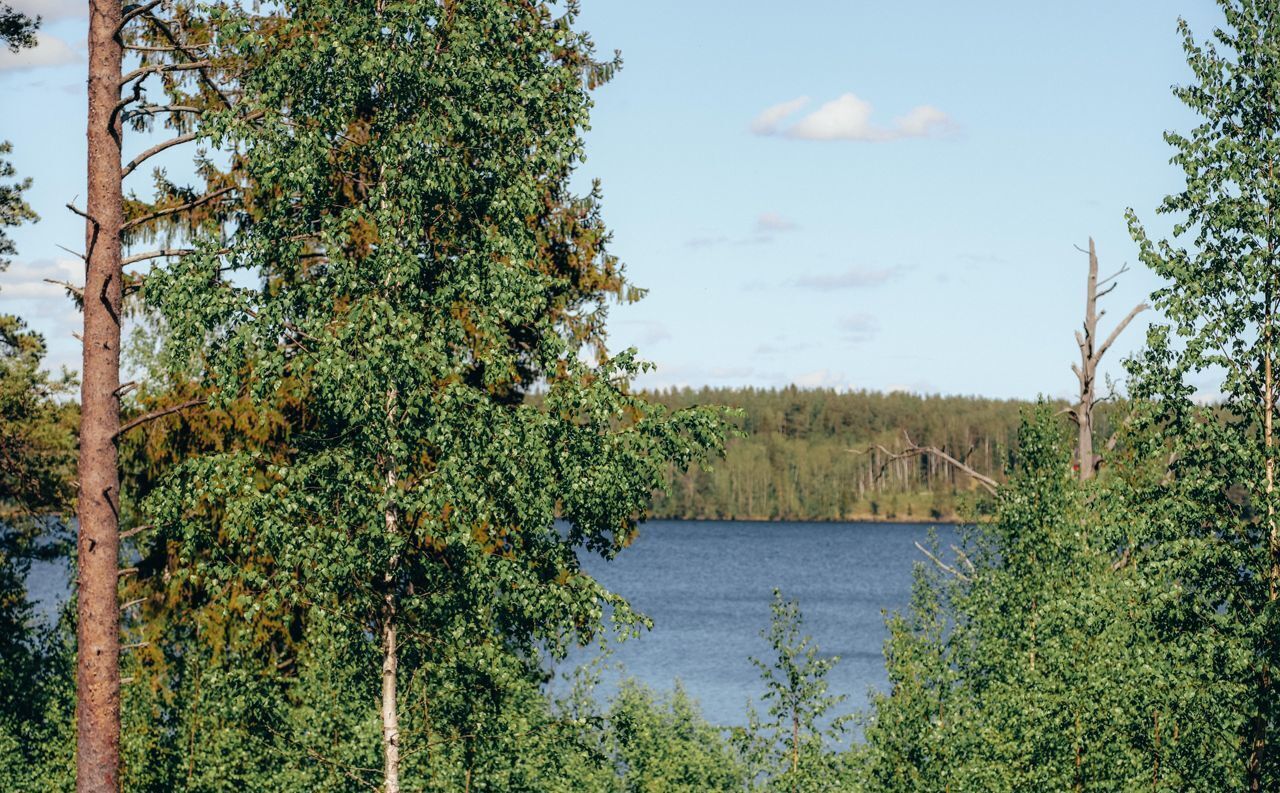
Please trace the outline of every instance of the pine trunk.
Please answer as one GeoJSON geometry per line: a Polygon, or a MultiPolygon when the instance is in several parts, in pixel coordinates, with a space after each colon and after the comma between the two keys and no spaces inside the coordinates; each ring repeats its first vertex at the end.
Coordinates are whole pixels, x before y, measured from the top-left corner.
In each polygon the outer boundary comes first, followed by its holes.
{"type": "Polygon", "coordinates": [[[120,232],[123,223],[120,125],[117,110],[123,50],[117,33],[122,21],[122,4],[116,0],[91,0],[90,7],[87,150],[88,181],[86,247],[87,262],[83,313],[84,319],[79,463],[77,636],[76,783],[80,793],[118,791],[120,712],[118,573],[118,516],[119,482],[116,435],[120,425],[119,394],[122,289],[120,232]]]}

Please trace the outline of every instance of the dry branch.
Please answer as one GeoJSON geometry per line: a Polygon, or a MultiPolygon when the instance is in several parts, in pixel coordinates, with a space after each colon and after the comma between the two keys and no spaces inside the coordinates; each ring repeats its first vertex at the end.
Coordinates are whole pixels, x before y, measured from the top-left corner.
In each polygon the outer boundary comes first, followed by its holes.
{"type": "Polygon", "coordinates": [[[933,456],[964,473],[993,495],[997,492],[998,482],[990,477],[980,473],[968,465],[935,446],[921,446],[914,443],[904,430],[907,447],[900,451],[894,452],[879,444],[874,447],[887,456],[885,463],[881,465],[880,474],[882,474],[889,463],[901,459],[924,455],[933,456]]]}
{"type": "Polygon", "coordinates": [[[204,404],[208,401],[204,399],[194,399],[183,403],[154,411],[138,417],[122,425],[113,437],[118,438],[130,430],[150,421],[181,411],[187,408],[204,404]]]}
{"type": "Polygon", "coordinates": [[[167,149],[196,139],[197,133],[188,133],[168,140],[151,147],[140,154],[123,167],[121,173],[122,179],[130,175],[134,170],[151,157],[167,149]]]}
{"type": "Polygon", "coordinates": [[[946,572],[967,583],[972,583],[972,578],[944,562],[918,542],[914,542],[915,547],[923,553],[941,569],[946,572]]]}

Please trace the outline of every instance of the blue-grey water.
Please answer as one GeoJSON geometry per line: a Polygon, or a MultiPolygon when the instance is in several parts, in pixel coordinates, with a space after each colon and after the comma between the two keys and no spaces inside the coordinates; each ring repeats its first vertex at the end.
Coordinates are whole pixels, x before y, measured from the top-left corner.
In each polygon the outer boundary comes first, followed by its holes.
{"type": "MultiPolygon", "coordinates": [[[[669,689],[678,678],[714,724],[741,723],[748,697],[758,701],[763,688],[749,656],[767,657],[769,648],[759,632],[768,625],[773,588],[800,602],[807,631],[825,653],[842,657],[828,679],[833,693],[846,695],[845,712],[864,707],[869,689],[886,687],[882,649],[885,638],[884,612],[905,609],[909,602],[913,563],[923,558],[913,543],[926,541],[931,524],[704,521],[654,521],[643,524],[635,543],[612,561],[584,557],[588,571],[654,621],[653,629],[618,646],[611,660],[623,663],[626,673],[657,689],[669,689]]],[[[51,619],[69,590],[66,567],[57,563],[35,563],[28,588],[40,614],[51,619]]],[[[935,529],[944,548],[956,540],[954,527],[943,524],[935,529]]],[[[605,678],[605,694],[615,681],[605,678]]]]}
{"type": "MultiPolygon", "coordinates": [[[[655,688],[666,689],[678,678],[714,724],[741,723],[748,696],[758,702],[763,689],[749,656],[767,658],[769,647],[759,632],[768,626],[773,588],[799,601],[808,632],[824,653],[842,658],[829,677],[831,693],[847,695],[845,713],[866,706],[869,689],[887,687],[882,649],[886,635],[884,612],[905,609],[909,603],[913,563],[924,558],[913,543],[926,544],[931,524],[704,521],[655,521],[643,524],[636,542],[612,561],[584,559],[587,568],[611,590],[627,597],[633,606],[654,620],[653,630],[618,646],[612,660],[620,661],[630,675],[655,688]]],[[[943,548],[956,541],[956,528],[943,524],[935,528],[943,548]]]]}

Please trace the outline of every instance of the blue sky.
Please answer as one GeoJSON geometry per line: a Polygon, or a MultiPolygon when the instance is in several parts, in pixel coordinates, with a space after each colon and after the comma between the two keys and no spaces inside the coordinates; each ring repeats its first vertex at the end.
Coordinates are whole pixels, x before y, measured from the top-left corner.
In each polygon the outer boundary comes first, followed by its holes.
{"type": "MultiPolygon", "coordinates": [[[[1219,19],[1211,0],[1168,2],[980,3],[758,2],[584,0],[582,22],[604,54],[620,48],[625,64],[615,81],[600,90],[580,179],[603,181],[605,216],[632,280],[651,291],[640,304],[612,309],[612,346],[635,346],[659,367],[643,385],[803,385],[1016,397],[1069,394],[1075,330],[1082,315],[1086,259],[1074,247],[1095,236],[1104,272],[1132,266],[1111,297],[1104,329],[1159,284],[1138,262],[1122,214],[1131,205],[1156,233],[1169,228],[1152,210],[1180,181],[1160,133],[1194,123],[1168,90],[1189,78],[1175,26],[1179,14],[1203,37],[1219,19]]],[[[0,114],[0,138],[13,141],[15,165],[36,182],[28,197],[44,221],[13,233],[20,252],[10,272],[0,275],[0,303],[47,335],[53,366],[78,362],[77,315],[42,277],[75,278],[78,261],[55,246],[77,247],[84,231],[62,204],[84,193],[84,2],[25,0],[15,4],[46,16],[45,41],[34,53],[0,59],[2,106],[25,110],[0,114]]],[[[1148,312],[1117,345],[1103,371],[1119,375],[1121,357],[1140,346],[1148,312]]]]}

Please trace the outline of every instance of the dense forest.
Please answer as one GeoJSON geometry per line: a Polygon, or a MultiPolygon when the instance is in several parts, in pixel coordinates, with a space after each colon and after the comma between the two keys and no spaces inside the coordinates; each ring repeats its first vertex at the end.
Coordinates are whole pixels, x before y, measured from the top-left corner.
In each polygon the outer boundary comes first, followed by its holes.
{"type": "MultiPolygon", "coordinates": [[[[665,488],[656,494],[652,510],[656,517],[711,519],[800,520],[882,519],[889,520],[954,520],[960,508],[982,509],[987,497],[970,476],[936,455],[896,456],[909,440],[931,444],[986,476],[999,480],[1016,461],[1019,418],[1035,403],[967,397],[922,396],[905,393],[842,392],[791,387],[784,389],[672,389],[645,395],[651,400],[675,408],[712,404],[732,408],[728,422],[736,432],[727,439],[724,458],[713,465],[670,471],[665,488]]],[[[1100,413],[1099,432],[1109,432],[1106,417],[1115,406],[1107,405],[1100,413]]]]}
{"type": "MultiPolygon", "coordinates": [[[[88,191],[83,207],[85,281],[63,285],[83,316],[81,370],[49,373],[44,339],[11,314],[0,322],[0,791],[462,791],[466,793],[1213,791],[1280,791],[1280,486],[1280,231],[1272,210],[1280,203],[1280,0],[1217,0],[1221,25],[1205,35],[1180,25],[1190,78],[1173,93],[1199,121],[1165,137],[1182,185],[1156,208],[1173,236],[1153,239],[1136,210],[1126,216],[1141,261],[1166,284],[1150,297],[1159,317],[1127,367],[1123,402],[1098,394],[1098,362],[1146,303],[1100,325],[1109,284],[1091,241],[1075,399],[1058,404],[791,389],[642,392],[632,382],[646,367],[637,350],[608,351],[608,307],[642,297],[611,252],[601,190],[572,190],[596,88],[612,79],[621,59],[599,59],[573,4],[536,0],[294,0],[265,4],[196,0],[90,0],[86,117],[88,191]],[[645,515],[759,518],[963,518],[956,546],[923,548],[910,605],[888,618],[887,689],[854,714],[826,682],[835,663],[805,632],[802,606],[775,591],[752,708],[741,725],[709,725],[688,693],[628,683],[606,697],[590,663],[557,680],[569,653],[643,631],[648,620],[584,570],[583,557],[624,555],[645,515]],[[72,596],[54,620],[38,619],[26,582],[35,563],[55,560],[76,571],[72,596]],[[186,171],[160,164],[189,156],[186,171]]],[[[8,229],[35,220],[21,152],[0,148],[0,268],[16,254],[8,229]]],[[[0,40],[14,52],[35,45],[40,22],[0,3],[0,40]]]]}

